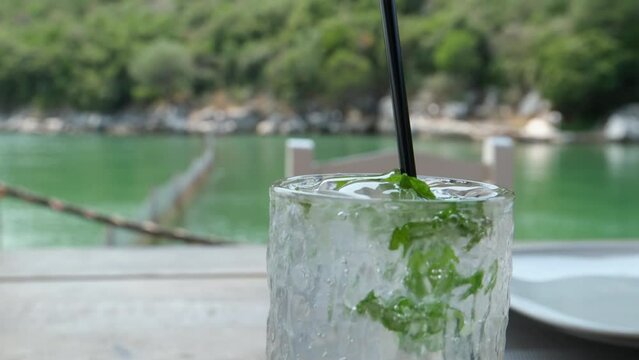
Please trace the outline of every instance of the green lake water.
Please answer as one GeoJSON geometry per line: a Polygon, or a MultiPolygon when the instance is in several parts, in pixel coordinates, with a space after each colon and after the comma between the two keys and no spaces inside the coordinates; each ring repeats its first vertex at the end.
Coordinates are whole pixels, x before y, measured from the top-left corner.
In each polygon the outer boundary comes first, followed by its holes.
{"type": "MultiPolygon", "coordinates": [[[[3,134],[0,138],[0,181],[101,211],[129,216],[134,216],[151,188],[166,181],[175,173],[188,166],[192,158],[199,154],[202,146],[198,139],[181,137],[155,137],[121,138],[94,136],[34,136],[3,134]]],[[[0,244],[5,247],[44,246],[75,246],[103,244],[105,239],[105,227],[10,199],[1,199],[0,204],[0,244]]]]}
{"type": "MultiPolygon", "coordinates": [[[[518,144],[516,150],[515,180],[516,204],[516,236],[517,241],[560,239],[639,238],[639,145],[574,145],[518,144]]],[[[118,138],[94,136],[55,136],[0,135],[0,180],[100,210],[134,216],[151,187],[164,183],[174,174],[187,167],[192,158],[198,154],[202,145],[200,139],[176,136],[118,138]]],[[[205,185],[180,219],[179,224],[194,232],[214,235],[245,242],[266,242],[268,219],[268,185],[283,176],[284,163],[283,158],[285,137],[234,136],[216,139],[216,156],[214,170],[205,185]]],[[[4,247],[87,245],[104,244],[105,228],[8,199],[0,202],[0,237],[4,247]]],[[[344,137],[315,137],[317,158],[321,161],[360,152],[394,147],[394,139],[390,137],[344,137]]],[[[462,141],[417,139],[415,145],[417,150],[462,159],[479,160],[482,144],[462,141]]]]}

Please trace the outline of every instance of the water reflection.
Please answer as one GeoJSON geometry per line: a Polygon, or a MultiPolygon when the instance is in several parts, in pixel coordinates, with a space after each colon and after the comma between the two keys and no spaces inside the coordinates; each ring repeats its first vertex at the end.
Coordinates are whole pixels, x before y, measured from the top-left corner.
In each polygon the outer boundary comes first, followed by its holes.
{"type": "Polygon", "coordinates": [[[557,161],[558,152],[557,149],[557,145],[545,144],[527,144],[518,146],[518,155],[516,159],[519,172],[527,181],[542,182],[549,177],[557,161]]]}
{"type": "Polygon", "coordinates": [[[629,171],[628,166],[639,166],[639,147],[630,145],[620,144],[610,144],[605,146],[604,154],[605,154],[607,169],[611,176],[615,177],[619,177],[623,176],[623,173],[629,171]]]}

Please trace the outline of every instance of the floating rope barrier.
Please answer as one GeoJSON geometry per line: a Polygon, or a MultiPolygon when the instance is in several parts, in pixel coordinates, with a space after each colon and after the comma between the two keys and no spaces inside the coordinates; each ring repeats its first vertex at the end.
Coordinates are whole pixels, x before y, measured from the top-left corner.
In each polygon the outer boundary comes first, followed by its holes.
{"type": "Polygon", "coordinates": [[[115,215],[110,215],[98,212],[65,202],[61,200],[44,196],[25,190],[10,186],[0,182],[0,197],[7,197],[23,201],[32,204],[48,208],[54,211],[76,216],[86,220],[104,224],[113,227],[125,229],[147,235],[172,239],[191,244],[214,245],[227,244],[231,242],[225,240],[193,234],[184,229],[177,228],[177,229],[163,227],[152,221],[134,221],[115,215]]]}
{"type": "MultiPolygon", "coordinates": [[[[209,138],[204,138],[204,150],[197,158],[193,160],[188,168],[182,172],[173,176],[168,182],[158,187],[154,187],[137,212],[132,218],[139,223],[149,222],[164,224],[182,213],[186,205],[202,185],[212,169],[214,157],[213,140],[209,138]]],[[[113,227],[107,227],[106,242],[109,245],[131,244],[142,240],[140,234],[113,227]]]]}

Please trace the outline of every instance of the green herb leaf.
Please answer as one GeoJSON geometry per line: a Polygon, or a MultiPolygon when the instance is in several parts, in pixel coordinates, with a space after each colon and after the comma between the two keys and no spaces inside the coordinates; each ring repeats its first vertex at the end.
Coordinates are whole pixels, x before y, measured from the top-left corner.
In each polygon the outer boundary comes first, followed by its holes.
{"type": "Polygon", "coordinates": [[[301,205],[303,209],[304,215],[308,215],[310,211],[311,205],[311,203],[309,202],[305,202],[303,201],[299,203],[301,205]]]}
{"type": "Polygon", "coordinates": [[[482,270],[479,270],[472,275],[466,278],[459,281],[458,285],[469,285],[468,289],[462,294],[461,299],[465,299],[472,295],[475,295],[481,287],[483,279],[484,273],[482,270]]]}
{"type": "MultiPolygon", "coordinates": [[[[461,332],[466,320],[462,311],[449,306],[455,294],[461,300],[477,294],[483,285],[485,271],[481,269],[469,276],[461,275],[457,269],[460,260],[453,246],[448,240],[463,237],[469,238],[462,251],[470,251],[488,232],[490,222],[484,215],[482,205],[462,207],[452,204],[428,220],[416,222],[409,222],[394,229],[388,247],[392,251],[402,250],[402,258],[406,258],[406,274],[403,279],[406,295],[396,295],[388,299],[379,298],[372,290],[355,308],[360,315],[367,314],[373,321],[379,321],[385,328],[400,334],[400,345],[407,351],[417,351],[424,346],[432,351],[439,350],[443,344],[442,336],[448,319],[455,319],[457,335],[461,332]]],[[[403,188],[412,186],[409,178],[396,172],[389,177],[403,188]]],[[[489,270],[490,277],[484,293],[488,292],[496,284],[497,264],[495,261],[489,270]]]]}
{"type": "Polygon", "coordinates": [[[356,306],[356,310],[359,314],[363,314],[368,313],[374,320],[378,320],[381,317],[383,309],[379,302],[379,300],[375,294],[374,291],[370,291],[364,299],[359,302],[356,306]]]}
{"type": "Polygon", "coordinates": [[[465,324],[465,318],[463,312],[455,308],[451,307],[451,311],[453,315],[453,316],[457,322],[456,327],[456,333],[458,336],[461,332],[465,324]]]}
{"type": "Polygon", "coordinates": [[[497,281],[498,273],[498,263],[496,259],[491,265],[488,271],[489,275],[489,279],[487,284],[484,289],[484,294],[488,294],[489,292],[493,290],[496,285],[497,281]]]}
{"type": "Polygon", "coordinates": [[[431,190],[429,186],[423,181],[415,177],[408,177],[409,181],[409,186],[414,190],[423,198],[432,200],[436,199],[435,195],[434,194],[431,190]]]}
{"type": "Polygon", "coordinates": [[[426,344],[432,351],[437,350],[441,343],[441,337],[446,327],[447,322],[450,316],[456,320],[456,332],[460,332],[464,325],[464,317],[462,312],[441,301],[436,301],[425,303],[418,302],[406,296],[397,296],[385,301],[379,298],[374,292],[370,292],[356,307],[356,311],[361,315],[368,315],[372,320],[379,321],[386,329],[401,334],[401,343],[404,348],[413,348],[417,344],[426,344]]]}
{"type": "Polygon", "coordinates": [[[389,250],[397,250],[400,246],[404,246],[404,255],[405,255],[410,245],[411,238],[410,235],[410,223],[397,228],[393,231],[389,245],[389,250]]]}
{"type": "Polygon", "coordinates": [[[403,282],[406,288],[413,294],[418,298],[422,298],[426,296],[428,292],[421,271],[417,270],[411,269],[408,274],[404,277],[403,282]]]}
{"type": "Polygon", "coordinates": [[[387,182],[396,184],[402,189],[408,190],[412,190],[420,197],[424,199],[432,200],[436,199],[435,195],[432,192],[428,184],[418,178],[410,176],[406,174],[401,173],[399,170],[395,170],[386,180],[387,182]]]}
{"type": "Polygon", "coordinates": [[[335,182],[335,190],[339,190],[345,186],[353,182],[352,180],[340,180],[335,182]]]}

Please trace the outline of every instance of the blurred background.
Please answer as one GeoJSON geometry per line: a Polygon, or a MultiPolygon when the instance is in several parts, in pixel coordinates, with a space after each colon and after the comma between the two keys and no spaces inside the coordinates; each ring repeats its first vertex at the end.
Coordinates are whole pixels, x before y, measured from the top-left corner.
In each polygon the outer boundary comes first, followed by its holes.
{"type": "MultiPolygon", "coordinates": [[[[266,243],[268,223],[268,185],[284,176],[284,143],[289,136],[315,139],[317,160],[324,161],[357,153],[395,147],[388,78],[378,1],[361,0],[1,0],[0,9],[0,181],[88,208],[141,221],[150,219],[194,233],[241,242],[266,243]],[[214,163],[201,178],[196,162],[203,157],[204,138],[213,138],[214,163]],[[182,186],[190,178],[198,178],[197,186],[182,186]]],[[[397,0],[416,150],[475,162],[481,158],[481,140],[495,134],[515,138],[516,241],[638,238],[639,187],[639,3],[635,0],[539,0],[534,2],[502,0],[397,0]]],[[[2,248],[158,243],[6,197],[0,201],[0,243],[2,248]]]]}

